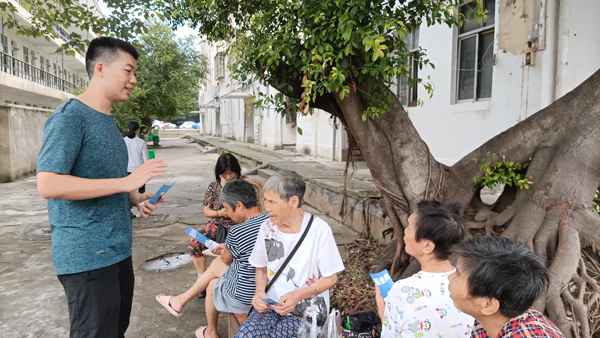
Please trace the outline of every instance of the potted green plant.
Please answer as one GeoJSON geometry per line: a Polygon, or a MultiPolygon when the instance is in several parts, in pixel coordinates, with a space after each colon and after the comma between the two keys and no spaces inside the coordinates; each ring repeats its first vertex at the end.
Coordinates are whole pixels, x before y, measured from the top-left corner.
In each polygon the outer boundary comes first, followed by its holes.
{"type": "Polygon", "coordinates": [[[483,203],[490,206],[495,204],[504,191],[506,186],[516,187],[519,189],[528,189],[532,183],[524,174],[528,164],[516,163],[518,162],[506,161],[503,157],[502,161],[498,161],[493,163],[485,163],[481,165],[481,169],[482,175],[474,178],[475,187],[481,188],[480,193],[480,198],[483,203]]]}

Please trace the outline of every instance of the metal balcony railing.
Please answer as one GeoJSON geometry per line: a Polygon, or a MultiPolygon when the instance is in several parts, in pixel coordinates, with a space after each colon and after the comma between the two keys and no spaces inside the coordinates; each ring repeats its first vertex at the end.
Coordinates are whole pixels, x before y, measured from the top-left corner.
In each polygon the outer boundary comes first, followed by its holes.
{"type": "Polygon", "coordinates": [[[60,90],[71,93],[76,89],[82,85],[76,85],[72,82],[44,70],[36,66],[32,65],[10,55],[0,51],[0,71],[6,73],[34,82],[43,86],[60,90]]]}

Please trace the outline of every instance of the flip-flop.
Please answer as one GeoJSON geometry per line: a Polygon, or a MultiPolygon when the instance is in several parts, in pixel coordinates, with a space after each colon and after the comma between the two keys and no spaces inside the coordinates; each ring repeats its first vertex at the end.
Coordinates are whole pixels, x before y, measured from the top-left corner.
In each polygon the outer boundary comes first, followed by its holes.
{"type": "Polygon", "coordinates": [[[207,328],[206,326],[200,326],[195,332],[195,337],[198,338],[203,338],[207,337],[205,335],[207,328]]]}
{"type": "Polygon", "coordinates": [[[174,309],[171,305],[172,296],[162,295],[157,295],[155,298],[157,302],[161,305],[172,315],[178,318],[182,315],[182,311],[178,311],[174,309]]]}

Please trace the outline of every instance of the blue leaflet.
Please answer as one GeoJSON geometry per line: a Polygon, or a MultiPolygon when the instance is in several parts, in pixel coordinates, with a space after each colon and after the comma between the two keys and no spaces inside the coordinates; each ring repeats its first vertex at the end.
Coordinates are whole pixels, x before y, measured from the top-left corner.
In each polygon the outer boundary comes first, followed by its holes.
{"type": "Polygon", "coordinates": [[[197,241],[201,243],[206,246],[206,244],[209,240],[210,239],[203,234],[195,229],[191,227],[189,227],[185,229],[186,236],[187,235],[193,238],[197,241]]]}
{"type": "Polygon", "coordinates": [[[158,191],[149,199],[149,203],[154,204],[158,203],[159,199],[172,187],[176,184],[174,183],[170,183],[172,184],[166,184],[162,185],[158,191]]]}
{"type": "Polygon", "coordinates": [[[202,244],[210,250],[213,250],[217,245],[218,247],[218,243],[210,239],[200,232],[195,229],[191,227],[187,227],[185,231],[186,234],[202,244]]]}
{"type": "Polygon", "coordinates": [[[375,273],[368,273],[375,284],[375,285],[379,287],[380,292],[383,298],[385,298],[391,289],[393,285],[393,281],[387,269],[383,270],[383,271],[375,273]]]}

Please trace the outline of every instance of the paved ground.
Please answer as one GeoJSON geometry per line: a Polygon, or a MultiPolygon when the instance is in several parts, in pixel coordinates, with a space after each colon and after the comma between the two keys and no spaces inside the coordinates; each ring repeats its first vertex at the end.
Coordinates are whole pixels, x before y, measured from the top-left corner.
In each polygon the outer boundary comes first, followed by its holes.
{"type": "MultiPolygon", "coordinates": [[[[178,184],[167,194],[168,199],[155,216],[148,220],[135,222],[133,259],[136,277],[135,292],[131,321],[126,337],[193,337],[194,329],[205,323],[203,304],[197,300],[189,304],[184,315],[178,319],[171,316],[155,302],[154,295],[160,292],[175,293],[183,290],[193,282],[195,273],[191,264],[176,270],[165,272],[149,272],[142,270],[141,266],[147,259],[167,253],[185,250],[183,229],[189,224],[199,224],[203,222],[201,215],[201,201],[204,190],[213,177],[213,168],[217,154],[202,154],[198,146],[179,139],[165,139],[161,141],[163,147],[157,151],[157,156],[166,160],[169,164],[168,175],[149,184],[150,190],[156,190],[159,185],[172,179],[178,184]]],[[[0,336],[4,338],[23,337],[68,337],[68,317],[64,293],[54,274],[50,256],[49,228],[45,201],[37,195],[34,177],[0,185],[4,198],[0,200],[0,336]]],[[[221,336],[225,337],[225,320],[221,320],[221,336]]]]}

